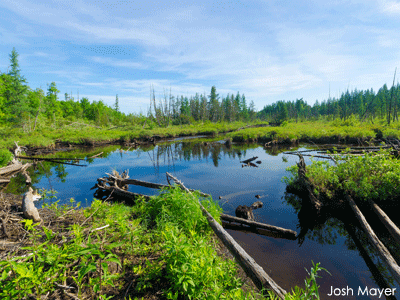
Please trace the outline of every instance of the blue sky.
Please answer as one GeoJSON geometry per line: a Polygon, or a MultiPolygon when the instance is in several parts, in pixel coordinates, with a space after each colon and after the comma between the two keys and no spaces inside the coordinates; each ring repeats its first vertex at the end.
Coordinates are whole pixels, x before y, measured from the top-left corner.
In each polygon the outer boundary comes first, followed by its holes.
{"type": "Polygon", "coordinates": [[[197,92],[209,94],[211,86],[215,85],[220,95],[239,92],[246,95],[247,100],[253,100],[257,109],[278,100],[291,100],[302,98],[311,104],[328,98],[330,89],[332,96],[337,96],[347,88],[367,89],[372,88],[376,91],[385,83],[391,86],[395,67],[400,67],[400,1],[334,1],[257,1],[104,1],[66,0],[48,1],[0,0],[0,72],[7,72],[10,52],[14,46],[18,53],[23,74],[32,88],[41,87],[45,89],[52,81],[56,82],[62,99],[65,92],[72,93],[75,98],[86,96],[91,100],[101,100],[112,106],[118,93],[121,111],[130,112],[148,111],[150,87],[154,86],[157,98],[161,98],[164,92],[171,90],[174,95],[193,95],[197,92]]]}

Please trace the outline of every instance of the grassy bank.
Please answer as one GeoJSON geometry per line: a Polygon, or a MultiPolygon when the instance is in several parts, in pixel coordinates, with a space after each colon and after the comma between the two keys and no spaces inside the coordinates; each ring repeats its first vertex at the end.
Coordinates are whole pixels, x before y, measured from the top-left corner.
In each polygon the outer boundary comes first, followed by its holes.
{"type": "Polygon", "coordinates": [[[357,143],[357,140],[361,140],[366,141],[376,137],[377,133],[381,132],[383,137],[392,137],[399,138],[400,123],[393,123],[389,126],[378,123],[362,123],[353,118],[353,121],[348,121],[344,122],[339,120],[331,121],[321,120],[317,121],[295,122],[284,122],[281,126],[277,127],[251,128],[227,134],[232,140],[237,142],[256,139],[260,142],[267,142],[272,141],[283,142],[298,141],[305,142],[328,143],[357,143]]]}
{"type": "MultiPolygon", "coordinates": [[[[0,298],[5,299],[21,299],[32,296],[37,299],[45,295],[49,298],[55,298],[63,294],[81,299],[255,299],[263,297],[250,285],[244,284],[243,278],[238,275],[238,268],[234,262],[219,255],[216,250],[221,248],[206,220],[202,215],[196,200],[177,189],[167,191],[145,203],[139,199],[133,207],[98,201],[94,201],[91,207],[83,210],[73,209],[67,206],[60,207],[55,204],[41,212],[42,216],[46,214],[51,216],[40,225],[33,224],[29,221],[24,221],[24,227],[29,233],[29,238],[24,241],[25,247],[19,248],[0,262],[0,298]]],[[[297,287],[286,299],[317,299],[310,295],[314,293],[318,294],[315,279],[317,265],[304,290],[297,287]]],[[[217,220],[222,210],[210,199],[201,202],[217,220]]]]}
{"type": "Polygon", "coordinates": [[[108,143],[128,143],[135,140],[148,141],[152,136],[158,139],[185,136],[204,135],[215,137],[222,134],[236,142],[255,142],[264,143],[272,141],[279,143],[303,142],[322,143],[356,143],[360,141],[368,141],[374,138],[400,138],[400,122],[395,122],[387,125],[384,120],[377,120],[373,123],[369,122],[360,122],[355,116],[343,121],[337,119],[332,121],[324,120],[296,122],[292,121],[286,121],[280,126],[257,127],[241,129],[247,126],[267,125],[266,123],[256,122],[249,124],[242,122],[227,123],[229,122],[215,123],[209,122],[178,126],[158,127],[153,123],[146,125],[128,125],[108,127],[99,127],[87,123],[79,122],[60,124],[56,127],[39,127],[35,132],[25,132],[19,128],[0,127],[0,149],[12,149],[16,140],[21,145],[32,147],[54,147],[58,144],[65,145],[94,145],[108,143]]]}
{"type": "Polygon", "coordinates": [[[25,132],[19,128],[0,127],[0,148],[12,148],[14,145],[14,141],[19,141],[19,144],[32,147],[48,147],[55,146],[56,143],[75,144],[92,144],[94,143],[124,141],[129,142],[135,139],[146,139],[155,136],[162,138],[171,138],[181,136],[203,135],[214,136],[223,133],[236,130],[245,126],[259,124],[266,124],[268,123],[256,122],[249,124],[242,122],[227,123],[229,122],[217,123],[206,122],[188,125],[163,127],[157,127],[153,124],[147,125],[143,128],[143,125],[129,125],[106,127],[100,127],[81,122],[83,123],[76,123],[66,124],[55,127],[39,127],[36,131],[30,132],[25,132]]]}

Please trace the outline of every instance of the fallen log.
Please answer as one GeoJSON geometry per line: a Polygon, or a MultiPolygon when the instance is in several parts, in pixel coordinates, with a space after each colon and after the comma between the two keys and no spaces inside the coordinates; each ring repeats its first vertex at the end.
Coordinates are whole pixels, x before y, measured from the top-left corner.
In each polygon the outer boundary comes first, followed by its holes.
{"type": "MultiPolygon", "coordinates": [[[[110,184],[114,182],[112,181],[117,181],[118,186],[119,185],[125,185],[130,184],[140,186],[157,189],[169,188],[171,186],[167,185],[159,184],[133,179],[121,179],[116,177],[112,175],[110,176],[108,173],[109,177],[107,178],[101,178],[101,180],[106,181],[108,181],[110,184]]],[[[200,192],[199,192],[201,196],[206,197],[210,197],[210,195],[206,193],[200,192]]],[[[190,191],[194,192],[196,190],[190,189],[190,191]]]]}
{"type": "Polygon", "coordinates": [[[252,157],[252,158],[242,161],[239,162],[245,164],[246,164],[251,162],[257,159],[259,157],[252,157]]]}
{"type": "MultiPolygon", "coordinates": [[[[200,201],[199,204],[203,214],[207,219],[209,224],[213,230],[216,235],[220,238],[223,243],[230,251],[246,273],[250,277],[254,283],[261,291],[265,288],[271,289],[279,298],[284,299],[285,297],[286,291],[276,284],[268,274],[264,271],[262,267],[258,265],[252,257],[248,255],[245,251],[223,228],[209,213],[203,206],[200,201]]],[[[167,172],[167,176],[168,176],[179,186],[188,193],[192,195],[190,191],[176,178],[167,172]]]]}
{"type": "Polygon", "coordinates": [[[25,170],[31,166],[33,165],[31,163],[23,164],[19,163],[15,163],[8,166],[1,168],[0,169],[0,176],[5,176],[25,170]]]}
{"type": "Polygon", "coordinates": [[[113,192],[113,194],[123,197],[128,198],[132,200],[136,199],[138,197],[143,197],[148,200],[150,197],[151,196],[136,193],[127,191],[117,186],[109,186],[105,185],[97,184],[97,187],[100,189],[105,190],[111,192],[109,193],[113,192]]]}
{"type": "Polygon", "coordinates": [[[10,181],[10,179],[6,178],[0,178],[0,184],[3,183],[9,183],[10,181]]]}
{"type": "Polygon", "coordinates": [[[377,215],[380,220],[384,225],[387,229],[395,241],[400,245],[400,230],[381,208],[374,202],[374,201],[370,200],[368,201],[371,206],[373,210],[377,215]]]}
{"type": "Polygon", "coordinates": [[[221,220],[225,221],[238,223],[243,225],[247,225],[253,228],[259,228],[264,229],[292,237],[293,239],[297,239],[296,238],[297,233],[296,232],[292,230],[279,227],[262,223],[248,220],[228,215],[225,214],[221,214],[221,220]]]}
{"type": "Polygon", "coordinates": [[[291,236],[277,232],[264,229],[260,228],[248,227],[242,225],[224,221],[222,221],[222,224],[223,228],[228,229],[235,230],[243,232],[254,233],[260,235],[276,238],[279,238],[291,240],[295,240],[297,236],[291,236]]]}
{"type": "MultiPolygon", "coordinates": [[[[361,242],[356,235],[354,227],[352,225],[344,223],[345,228],[346,230],[349,234],[356,246],[361,256],[364,260],[372,275],[375,281],[378,285],[380,289],[382,289],[391,288],[371,258],[368,253],[365,249],[361,242]]],[[[396,296],[386,296],[386,299],[392,300],[396,300],[396,296]]]]}
{"type": "Polygon", "coordinates": [[[388,270],[392,275],[395,280],[400,284],[400,268],[388,250],[382,242],[378,238],[366,220],[364,216],[352,198],[346,193],[346,199],[354,213],[360,224],[362,228],[366,234],[369,240],[386,266],[388,270]]]}

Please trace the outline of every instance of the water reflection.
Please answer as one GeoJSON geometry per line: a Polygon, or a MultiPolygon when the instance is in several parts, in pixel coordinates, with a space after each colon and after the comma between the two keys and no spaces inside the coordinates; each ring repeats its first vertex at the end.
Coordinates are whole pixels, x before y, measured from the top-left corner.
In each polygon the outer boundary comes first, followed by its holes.
{"type": "MultiPolygon", "coordinates": [[[[76,150],[72,152],[55,154],[49,157],[81,158],[80,164],[88,164],[86,168],[59,164],[52,162],[39,162],[35,169],[29,170],[34,188],[56,189],[60,204],[67,203],[71,197],[84,205],[90,205],[94,195],[90,189],[98,179],[114,169],[120,172],[129,169],[131,178],[167,185],[164,172],[171,172],[184,182],[186,186],[211,194],[215,200],[222,196],[220,203],[226,213],[233,215],[237,205],[251,205],[255,200],[256,193],[263,196],[264,207],[254,212],[257,221],[294,230],[298,223],[297,214],[301,207],[301,201],[292,195],[285,195],[286,186],[281,180],[283,176],[287,176],[286,167],[293,165],[299,160],[296,156],[283,156],[282,152],[299,148],[285,148],[275,147],[264,149],[258,144],[241,144],[225,145],[224,141],[205,139],[163,143],[156,145],[141,145],[138,149],[122,147],[118,145],[93,149],[76,150]],[[262,162],[258,168],[242,168],[239,162],[257,155],[262,162]],[[89,158],[101,152],[101,157],[89,158]]],[[[343,286],[374,286],[371,273],[358,254],[357,247],[341,221],[331,218],[319,228],[309,231],[302,247],[298,247],[297,242],[277,239],[236,231],[229,231],[232,235],[257,262],[285,289],[289,290],[295,285],[303,286],[306,273],[304,268],[310,269],[312,260],[320,263],[331,272],[332,277],[324,273],[320,282],[321,288],[321,299],[332,299],[327,296],[332,284],[343,286]]],[[[25,192],[25,179],[21,176],[16,176],[7,187],[7,192],[21,194],[25,192]]],[[[383,269],[372,249],[360,231],[355,228],[355,233],[378,269],[383,269]]],[[[153,196],[157,191],[139,187],[130,187],[131,191],[153,196]]],[[[385,280],[391,285],[388,275],[385,280]]],[[[397,251],[394,247],[391,251],[397,251]]]]}
{"type": "MultiPolygon", "coordinates": [[[[378,253],[371,243],[355,218],[349,219],[344,219],[338,216],[340,219],[333,217],[329,218],[322,224],[318,224],[311,230],[307,231],[306,238],[310,241],[314,241],[322,245],[336,245],[339,236],[345,239],[344,244],[348,250],[354,251],[358,251],[365,262],[370,271],[370,277],[381,289],[397,287],[395,281],[384,265],[378,253]]],[[[369,212],[367,207],[364,207],[365,216],[381,242],[383,242],[398,264],[400,264],[400,245],[396,244],[390,234],[373,214],[369,212]]],[[[285,190],[284,202],[292,206],[298,215],[302,207],[302,198],[305,194],[299,191],[298,195],[293,194],[285,190]]],[[[399,225],[400,221],[396,218],[395,222],[399,225]]],[[[289,191],[293,192],[292,187],[289,191]]],[[[391,299],[396,299],[392,297],[391,299]]]]}

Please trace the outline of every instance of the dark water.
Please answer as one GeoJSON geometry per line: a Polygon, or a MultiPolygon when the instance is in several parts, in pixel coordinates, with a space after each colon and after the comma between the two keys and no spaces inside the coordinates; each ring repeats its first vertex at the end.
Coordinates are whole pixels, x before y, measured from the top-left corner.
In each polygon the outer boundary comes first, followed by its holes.
{"type": "MultiPolygon", "coordinates": [[[[257,221],[298,231],[298,219],[294,208],[286,202],[284,198],[286,185],[282,182],[282,177],[290,175],[285,169],[299,161],[297,156],[281,154],[282,149],[265,150],[257,145],[243,146],[234,145],[229,149],[221,142],[213,142],[206,145],[198,141],[182,141],[143,149],[120,151],[118,146],[93,150],[91,155],[103,151],[106,157],[90,159],[86,163],[88,167],[62,166],[55,167],[47,163],[32,174],[35,188],[54,189],[61,204],[68,203],[70,198],[80,201],[83,206],[89,205],[93,198],[93,191],[89,190],[95,183],[97,178],[109,173],[114,169],[120,172],[129,169],[129,177],[151,182],[167,184],[165,173],[170,172],[183,182],[188,187],[211,194],[215,200],[222,196],[220,203],[226,214],[234,215],[235,208],[239,205],[250,205],[257,200],[254,195],[260,195],[264,206],[253,212],[257,221]],[[240,161],[257,155],[261,163],[257,167],[242,167],[240,161]]],[[[339,223],[320,231],[309,234],[301,247],[294,241],[229,230],[229,232],[278,284],[288,291],[295,285],[304,286],[304,280],[313,263],[318,262],[332,274],[321,272],[322,278],[318,279],[321,299],[379,299],[379,296],[365,296],[357,295],[359,287],[377,288],[365,263],[356,250],[349,250],[349,239],[339,223]],[[328,296],[332,287],[337,288],[353,288],[353,296],[328,296]]],[[[130,191],[152,195],[158,192],[143,187],[131,186],[130,191]]],[[[17,183],[12,183],[10,189],[18,190],[17,183]]],[[[80,157],[85,153],[77,153],[80,157]]],[[[311,161],[306,159],[306,165],[311,161]]]]}

